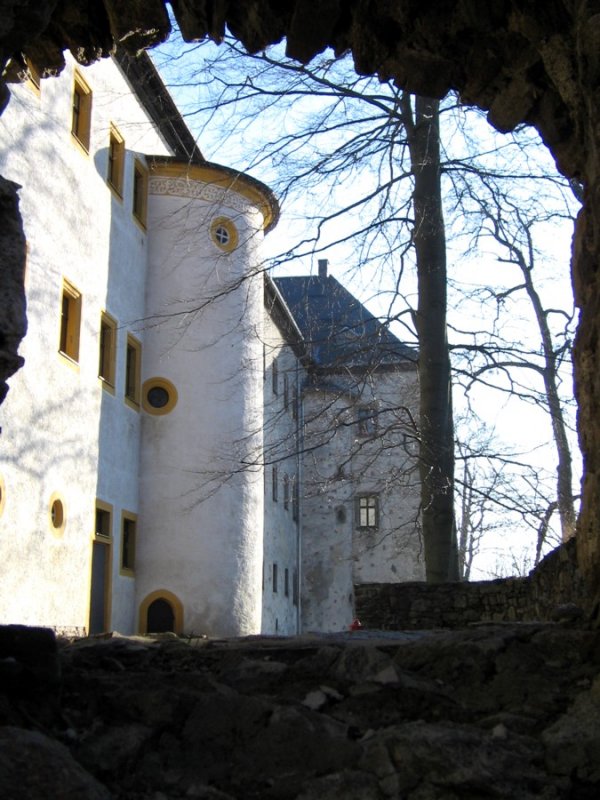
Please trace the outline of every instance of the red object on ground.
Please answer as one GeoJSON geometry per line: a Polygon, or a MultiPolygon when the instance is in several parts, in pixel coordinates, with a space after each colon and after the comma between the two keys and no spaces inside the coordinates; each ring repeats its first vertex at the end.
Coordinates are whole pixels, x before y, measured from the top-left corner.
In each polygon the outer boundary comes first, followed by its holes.
{"type": "Polygon", "coordinates": [[[355,618],[357,619],[354,619],[350,626],[350,631],[354,631],[362,629],[362,625],[359,619],[355,618]]]}

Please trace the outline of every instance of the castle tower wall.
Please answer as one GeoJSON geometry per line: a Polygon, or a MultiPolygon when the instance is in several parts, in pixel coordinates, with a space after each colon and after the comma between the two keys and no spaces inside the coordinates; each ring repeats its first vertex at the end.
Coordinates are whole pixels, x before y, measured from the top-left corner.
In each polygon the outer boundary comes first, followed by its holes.
{"type": "MultiPolygon", "coordinates": [[[[241,635],[260,631],[264,497],[262,461],[262,318],[263,284],[258,252],[264,228],[272,219],[272,207],[255,184],[214,166],[194,167],[163,161],[150,172],[148,203],[149,258],[146,291],[146,317],[138,323],[144,330],[142,381],[143,420],[140,471],[140,514],[136,558],[136,594],[138,608],[146,608],[148,596],[176,597],[182,608],[180,624],[184,631],[217,635],[241,635]]],[[[148,625],[143,612],[139,623],[142,630],[148,625]]]]}

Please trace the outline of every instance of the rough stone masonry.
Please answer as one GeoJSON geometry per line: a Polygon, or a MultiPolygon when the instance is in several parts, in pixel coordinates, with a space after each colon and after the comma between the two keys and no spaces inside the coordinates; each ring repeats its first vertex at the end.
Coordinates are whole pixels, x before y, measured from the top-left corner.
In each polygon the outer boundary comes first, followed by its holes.
{"type": "Polygon", "coordinates": [[[51,630],[0,627],[0,795],[8,800],[188,800],[250,800],[255,797],[282,800],[442,800],[488,798],[563,800],[596,800],[600,791],[600,632],[583,626],[526,623],[476,626],[468,630],[401,633],[365,632],[283,639],[259,637],[230,641],[112,637],[55,642],[51,630]]]}

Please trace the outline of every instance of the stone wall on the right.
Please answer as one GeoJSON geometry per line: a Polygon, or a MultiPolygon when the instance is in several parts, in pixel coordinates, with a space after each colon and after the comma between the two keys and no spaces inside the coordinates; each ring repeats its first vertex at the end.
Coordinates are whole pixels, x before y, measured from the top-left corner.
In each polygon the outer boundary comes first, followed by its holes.
{"type": "Polygon", "coordinates": [[[356,613],[364,628],[387,630],[399,630],[445,628],[460,628],[470,624],[490,622],[508,622],[537,620],[548,621],[559,619],[563,616],[578,615],[586,606],[586,596],[583,579],[578,567],[575,541],[571,540],[553,551],[526,577],[516,577],[490,581],[432,584],[417,582],[390,584],[364,584],[355,586],[356,613]]]}

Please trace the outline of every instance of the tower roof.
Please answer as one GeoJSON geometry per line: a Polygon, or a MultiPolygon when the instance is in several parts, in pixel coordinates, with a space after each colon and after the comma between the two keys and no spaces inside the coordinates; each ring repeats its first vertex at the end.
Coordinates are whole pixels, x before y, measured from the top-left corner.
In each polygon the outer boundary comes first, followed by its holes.
{"type": "Polygon", "coordinates": [[[333,277],[326,274],[326,269],[320,268],[319,276],[278,277],[273,279],[303,335],[312,360],[316,367],[331,370],[349,368],[397,368],[402,365],[408,368],[416,364],[418,354],[416,349],[404,344],[360,302],[333,277]]]}

